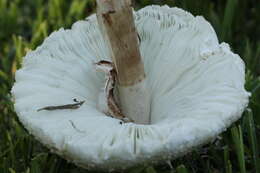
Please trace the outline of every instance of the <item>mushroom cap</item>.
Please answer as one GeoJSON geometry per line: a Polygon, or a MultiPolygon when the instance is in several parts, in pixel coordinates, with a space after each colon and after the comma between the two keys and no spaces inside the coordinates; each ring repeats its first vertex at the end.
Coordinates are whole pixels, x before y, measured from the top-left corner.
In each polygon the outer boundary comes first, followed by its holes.
{"type": "Polygon", "coordinates": [[[140,49],[144,64],[151,98],[151,125],[144,125],[129,123],[121,124],[119,120],[107,116],[98,109],[99,94],[104,86],[105,78],[104,73],[97,73],[93,64],[100,60],[109,60],[109,53],[98,27],[96,16],[92,15],[85,20],[77,22],[68,30],[61,29],[51,34],[40,47],[24,56],[22,68],[16,72],[16,81],[13,87],[12,92],[15,102],[15,109],[20,120],[29,132],[54,152],[82,167],[88,168],[113,169],[124,169],[140,164],[153,163],[178,157],[189,151],[194,147],[205,143],[213,139],[222,132],[235,121],[239,119],[248,102],[249,93],[244,89],[245,77],[245,68],[244,63],[238,55],[231,52],[228,44],[224,43],[219,44],[215,31],[209,23],[201,16],[195,17],[182,9],[165,6],[149,6],[135,12],[135,21],[138,32],[141,38],[140,49]],[[80,108],[71,110],[36,111],[40,108],[52,105],[63,105],[72,103],[73,98],[85,102],[80,108]]]}

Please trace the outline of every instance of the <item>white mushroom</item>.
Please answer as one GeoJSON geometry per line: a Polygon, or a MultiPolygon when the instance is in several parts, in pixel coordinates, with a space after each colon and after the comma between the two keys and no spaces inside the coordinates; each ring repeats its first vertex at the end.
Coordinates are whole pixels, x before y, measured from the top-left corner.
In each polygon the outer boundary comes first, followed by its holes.
{"type": "Polygon", "coordinates": [[[96,16],[93,15],[83,21],[76,22],[70,31],[62,29],[51,34],[40,47],[26,55],[23,62],[23,66],[16,74],[16,82],[12,90],[15,101],[15,109],[21,122],[36,138],[55,152],[67,159],[85,168],[97,167],[101,169],[123,169],[140,164],[168,160],[182,155],[195,147],[213,139],[227,128],[230,124],[239,119],[248,102],[249,93],[245,91],[244,86],[245,70],[244,63],[237,54],[232,53],[227,43],[219,44],[216,34],[210,24],[202,16],[194,17],[189,13],[178,8],[170,8],[166,6],[149,6],[135,12],[135,23],[141,39],[140,47],[148,82],[151,105],[151,123],[146,125],[131,123],[119,123],[122,121],[108,116],[97,107],[101,107],[99,99],[105,85],[106,77],[105,73],[96,72],[95,64],[101,60],[110,61],[108,49],[98,28],[96,16]]]}

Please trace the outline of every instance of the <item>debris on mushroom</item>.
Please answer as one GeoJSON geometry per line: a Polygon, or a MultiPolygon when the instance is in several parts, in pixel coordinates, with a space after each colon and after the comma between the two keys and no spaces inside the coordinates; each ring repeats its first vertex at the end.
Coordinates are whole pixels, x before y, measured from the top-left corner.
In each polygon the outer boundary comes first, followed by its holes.
{"type": "Polygon", "coordinates": [[[77,109],[86,101],[80,101],[80,102],[75,99],[73,101],[77,103],[71,104],[62,105],[56,106],[49,106],[41,108],[37,110],[38,112],[44,110],[53,111],[51,110],[56,110],[71,109],[77,109]]]}

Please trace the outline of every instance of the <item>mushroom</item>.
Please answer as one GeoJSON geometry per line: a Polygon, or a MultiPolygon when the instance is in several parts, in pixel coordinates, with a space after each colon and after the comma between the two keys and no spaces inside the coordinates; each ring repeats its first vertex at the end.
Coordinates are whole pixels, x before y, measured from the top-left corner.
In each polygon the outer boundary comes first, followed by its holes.
{"type": "Polygon", "coordinates": [[[244,89],[245,77],[245,66],[239,55],[232,53],[227,43],[219,43],[215,32],[211,25],[201,16],[195,16],[179,8],[170,8],[166,6],[148,6],[134,13],[135,23],[140,39],[139,45],[146,75],[150,107],[150,124],[130,122],[123,123],[121,119],[110,117],[105,113],[106,107],[104,88],[107,81],[107,72],[96,72],[96,64],[101,61],[111,61],[108,48],[98,27],[96,15],[91,16],[82,21],[77,22],[68,30],[61,29],[53,33],[35,50],[27,54],[24,58],[22,68],[16,72],[16,81],[12,89],[12,94],[15,101],[15,109],[20,120],[28,131],[54,152],[84,168],[115,169],[123,169],[142,164],[166,161],[181,156],[197,146],[205,143],[215,138],[235,121],[239,119],[248,102],[249,93],[244,89]]]}

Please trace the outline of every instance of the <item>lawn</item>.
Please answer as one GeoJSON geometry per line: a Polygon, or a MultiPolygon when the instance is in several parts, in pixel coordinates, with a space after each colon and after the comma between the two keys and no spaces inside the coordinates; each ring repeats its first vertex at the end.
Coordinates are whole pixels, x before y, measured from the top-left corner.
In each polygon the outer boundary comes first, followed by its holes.
{"type": "MultiPolygon", "coordinates": [[[[151,165],[133,168],[126,171],[132,173],[139,173],[143,172],[150,173],[165,173],[169,172],[186,173],[197,172],[218,173],[222,172],[231,173],[241,173],[252,172],[260,173],[260,157],[259,152],[260,140],[260,5],[259,0],[219,0],[217,1],[209,0],[135,0],[135,8],[138,9],[150,4],[156,4],[174,6],[185,9],[195,15],[202,15],[211,23],[217,33],[220,42],[223,41],[229,43],[233,51],[241,56],[246,65],[246,89],[251,92],[250,102],[241,119],[235,123],[215,140],[208,144],[194,150],[190,153],[181,158],[171,161],[172,169],[169,164],[155,165],[151,165]]],[[[14,110],[10,91],[14,82],[14,77],[16,70],[20,68],[23,56],[28,52],[35,49],[52,32],[62,27],[69,28],[75,22],[95,12],[95,0],[75,0],[71,1],[65,0],[0,0],[0,133],[0,173],[71,173],[94,172],[81,169],[52,153],[37,141],[25,130],[19,121],[14,110]]]]}

